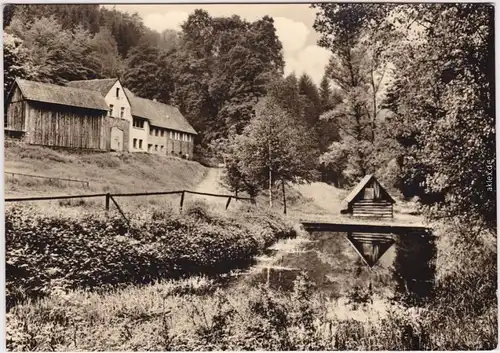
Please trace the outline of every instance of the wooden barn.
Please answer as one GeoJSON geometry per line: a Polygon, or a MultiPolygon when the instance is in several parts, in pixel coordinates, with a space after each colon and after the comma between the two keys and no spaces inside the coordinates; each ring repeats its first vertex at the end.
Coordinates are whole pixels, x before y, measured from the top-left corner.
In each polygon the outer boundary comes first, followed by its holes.
{"type": "Polygon", "coordinates": [[[24,141],[30,144],[84,149],[109,150],[109,138],[110,123],[107,118],[109,108],[101,94],[91,91],[20,79],[16,80],[7,97],[4,127],[7,135],[23,138],[24,141]]]}
{"type": "Polygon", "coordinates": [[[393,218],[393,206],[395,201],[373,175],[366,175],[342,202],[347,205],[347,209],[343,210],[342,213],[350,214],[354,216],[367,217],[393,218]]]}

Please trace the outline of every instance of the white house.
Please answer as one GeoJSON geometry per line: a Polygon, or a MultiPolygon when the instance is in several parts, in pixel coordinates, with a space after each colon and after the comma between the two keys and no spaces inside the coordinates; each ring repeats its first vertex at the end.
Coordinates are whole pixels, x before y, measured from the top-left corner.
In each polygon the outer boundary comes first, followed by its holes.
{"type": "MultiPolygon", "coordinates": [[[[147,141],[149,133],[149,124],[148,120],[132,116],[132,109],[130,100],[125,90],[118,78],[111,79],[101,79],[73,81],[69,82],[66,86],[100,92],[109,108],[109,116],[129,121],[129,140],[121,143],[128,143],[128,151],[133,152],[147,152],[147,141]]],[[[111,132],[112,136],[111,141],[120,141],[120,133],[117,129],[111,132]]],[[[116,145],[114,147],[119,150],[116,145]]]]}

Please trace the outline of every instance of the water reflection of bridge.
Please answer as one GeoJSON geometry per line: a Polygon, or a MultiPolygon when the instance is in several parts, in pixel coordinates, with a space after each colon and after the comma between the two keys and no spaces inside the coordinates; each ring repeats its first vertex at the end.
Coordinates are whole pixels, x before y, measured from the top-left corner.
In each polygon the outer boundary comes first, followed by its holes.
{"type": "MultiPolygon", "coordinates": [[[[310,234],[312,239],[322,245],[324,253],[333,253],[337,247],[345,254],[346,239],[368,268],[374,267],[386,252],[392,247],[392,258],[390,267],[396,283],[397,290],[403,292],[411,292],[420,297],[426,296],[431,289],[435,271],[434,262],[436,253],[435,242],[436,236],[432,233],[432,228],[425,225],[421,222],[406,223],[399,219],[368,219],[359,217],[316,217],[309,215],[299,219],[305,230],[310,234]]],[[[379,271],[384,267],[377,266],[379,271]]],[[[339,258],[338,251],[335,256],[339,258]]]]}

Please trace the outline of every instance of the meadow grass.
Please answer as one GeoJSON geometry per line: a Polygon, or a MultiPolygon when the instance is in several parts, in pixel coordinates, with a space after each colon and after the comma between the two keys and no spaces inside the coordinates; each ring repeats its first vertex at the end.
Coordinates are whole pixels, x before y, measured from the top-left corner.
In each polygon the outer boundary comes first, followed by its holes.
{"type": "Polygon", "coordinates": [[[62,181],[51,181],[26,177],[5,175],[5,190],[6,196],[27,196],[73,194],[79,194],[159,191],[193,189],[206,175],[208,168],[202,166],[198,163],[171,156],[166,156],[144,153],[107,153],[58,150],[40,146],[35,146],[11,142],[5,144],[4,163],[4,170],[6,171],[60,178],[76,179],[89,181],[89,189],[78,183],[62,181]]]}

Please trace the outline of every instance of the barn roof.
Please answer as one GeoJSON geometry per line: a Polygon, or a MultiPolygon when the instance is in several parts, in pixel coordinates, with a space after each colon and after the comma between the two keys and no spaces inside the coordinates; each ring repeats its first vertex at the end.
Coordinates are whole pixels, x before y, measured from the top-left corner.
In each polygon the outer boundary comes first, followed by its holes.
{"type": "Polygon", "coordinates": [[[69,87],[79,88],[94,91],[100,92],[104,96],[107,94],[118,79],[116,78],[110,78],[106,79],[102,79],[84,80],[71,81],[66,84],[69,87]]]}
{"type": "Polygon", "coordinates": [[[107,111],[109,109],[103,97],[97,92],[71,87],[62,86],[46,83],[31,81],[17,78],[16,82],[25,99],[34,101],[84,108],[107,111]]]}
{"type": "Polygon", "coordinates": [[[131,111],[133,116],[141,117],[149,120],[151,125],[192,134],[198,134],[176,107],[136,96],[129,90],[125,88],[125,91],[129,99],[131,106],[131,111]]]}
{"type": "MultiPolygon", "coordinates": [[[[355,198],[364,188],[371,180],[375,178],[374,174],[369,174],[364,177],[361,180],[351,191],[346,197],[343,201],[344,202],[348,204],[352,202],[355,198]]],[[[384,193],[392,203],[395,203],[395,201],[389,194],[381,184],[375,179],[381,186],[383,190],[384,193]]]]}

